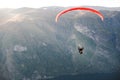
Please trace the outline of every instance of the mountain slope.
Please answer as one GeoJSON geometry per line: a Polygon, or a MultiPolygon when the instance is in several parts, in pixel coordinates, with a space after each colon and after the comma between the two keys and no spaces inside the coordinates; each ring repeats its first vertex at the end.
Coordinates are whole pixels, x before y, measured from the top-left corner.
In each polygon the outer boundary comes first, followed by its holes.
{"type": "Polygon", "coordinates": [[[7,80],[35,80],[51,78],[62,75],[74,75],[78,74],[107,73],[119,73],[120,66],[120,33],[119,35],[120,27],[120,13],[119,11],[115,11],[101,10],[105,17],[105,21],[101,21],[99,17],[93,14],[86,12],[81,12],[77,11],[66,14],[61,17],[57,23],[55,21],[55,17],[58,12],[64,9],[65,8],[59,7],[48,7],[44,8],[41,8],[37,9],[29,8],[11,9],[7,10],[7,12],[3,10],[0,10],[1,17],[0,20],[0,71],[0,75],[1,79],[4,78],[7,80]],[[86,49],[84,49],[84,54],[82,55],[79,54],[77,48],[80,44],[82,46],[86,49]]]}

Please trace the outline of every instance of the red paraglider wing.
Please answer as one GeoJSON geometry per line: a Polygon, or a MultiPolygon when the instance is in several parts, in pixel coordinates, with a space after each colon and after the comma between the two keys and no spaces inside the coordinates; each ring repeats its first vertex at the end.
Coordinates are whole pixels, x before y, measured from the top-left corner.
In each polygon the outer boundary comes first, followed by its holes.
{"type": "Polygon", "coordinates": [[[81,7],[75,7],[73,8],[72,8],[64,10],[57,14],[55,21],[57,22],[59,18],[59,17],[65,13],[75,10],[85,10],[96,14],[100,17],[103,22],[104,18],[104,16],[103,16],[101,12],[100,14],[100,12],[96,10],[91,8],[81,7]]]}

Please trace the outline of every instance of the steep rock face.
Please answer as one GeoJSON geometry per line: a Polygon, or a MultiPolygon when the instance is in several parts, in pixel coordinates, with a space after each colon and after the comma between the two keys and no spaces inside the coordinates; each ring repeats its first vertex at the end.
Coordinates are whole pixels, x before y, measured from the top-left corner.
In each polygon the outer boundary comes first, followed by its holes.
{"type": "Polygon", "coordinates": [[[88,12],[74,12],[67,15],[62,16],[58,22],[57,24],[54,19],[56,15],[59,11],[63,9],[64,8],[54,7],[43,8],[37,9],[28,8],[14,9],[7,10],[6,14],[4,14],[4,10],[0,10],[2,15],[6,17],[1,17],[0,22],[1,20],[0,27],[0,77],[4,79],[4,78],[8,80],[22,80],[20,79],[26,80],[30,80],[35,79],[33,80],[38,80],[42,78],[50,78],[61,75],[71,74],[96,73],[106,73],[119,72],[120,66],[120,41],[120,33],[119,35],[120,27],[120,12],[118,11],[101,11],[105,16],[105,20],[102,22],[96,15],[87,13],[88,12]],[[83,56],[79,54],[77,49],[78,45],[85,47],[83,56]]]}

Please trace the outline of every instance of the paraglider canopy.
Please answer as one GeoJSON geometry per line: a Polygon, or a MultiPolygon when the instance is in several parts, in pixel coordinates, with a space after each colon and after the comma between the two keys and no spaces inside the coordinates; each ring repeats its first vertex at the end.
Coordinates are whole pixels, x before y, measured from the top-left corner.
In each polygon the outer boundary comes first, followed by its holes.
{"type": "Polygon", "coordinates": [[[85,7],[73,7],[75,8],[71,8],[64,10],[57,14],[56,18],[55,19],[56,23],[57,22],[60,16],[68,12],[76,10],[83,10],[91,12],[98,15],[101,19],[103,21],[104,20],[104,16],[102,15],[103,14],[98,11],[94,9],[85,7]]]}

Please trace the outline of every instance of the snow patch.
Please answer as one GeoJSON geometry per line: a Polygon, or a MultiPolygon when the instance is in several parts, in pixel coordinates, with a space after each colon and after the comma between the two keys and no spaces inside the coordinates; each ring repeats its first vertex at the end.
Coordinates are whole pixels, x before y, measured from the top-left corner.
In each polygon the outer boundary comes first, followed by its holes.
{"type": "Polygon", "coordinates": [[[94,35],[96,34],[94,30],[91,30],[85,26],[84,26],[81,24],[77,25],[74,26],[77,31],[89,37],[94,40],[95,40],[95,36],[94,35]]]}
{"type": "Polygon", "coordinates": [[[14,47],[14,51],[20,52],[27,51],[27,47],[19,45],[15,45],[14,47]]]}
{"type": "Polygon", "coordinates": [[[71,37],[71,39],[76,39],[76,35],[74,33],[71,37]]]}
{"type": "Polygon", "coordinates": [[[13,18],[8,19],[7,23],[8,22],[17,22],[15,21],[20,22],[24,20],[22,19],[26,18],[24,16],[20,14],[17,14],[12,17],[13,18]]]}
{"type": "Polygon", "coordinates": [[[47,44],[43,42],[42,44],[43,46],[47,46],[47,44]]]}
{"type": "Polygon", "coordinates": [[[86,27],[82,25],[78,25],[80,26],[75,26],[75,29],[80,32],[85,33],[89,31],[90,30],[86,27]]]}

